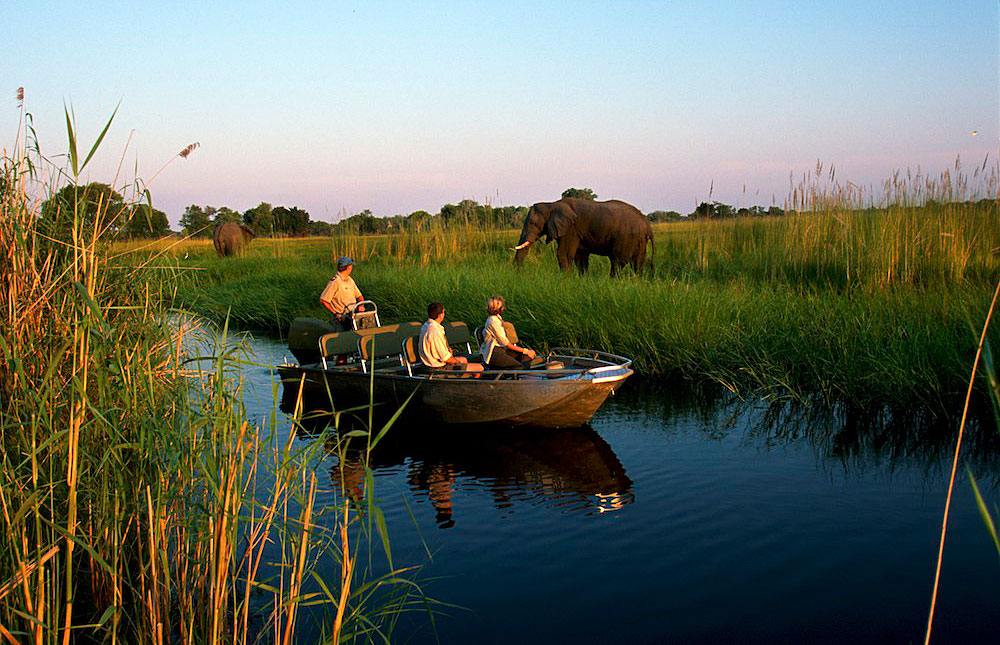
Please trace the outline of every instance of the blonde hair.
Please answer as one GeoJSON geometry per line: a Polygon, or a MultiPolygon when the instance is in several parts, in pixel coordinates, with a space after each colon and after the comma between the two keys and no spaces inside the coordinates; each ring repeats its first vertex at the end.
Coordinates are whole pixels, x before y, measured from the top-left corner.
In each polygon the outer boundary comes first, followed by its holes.
{"type": "Polygon", "coordinates": [[[498,296],[493,296],[487,302],[487,311],[488,315],[498,315],[505,309],[505,298],[498,296]]]}

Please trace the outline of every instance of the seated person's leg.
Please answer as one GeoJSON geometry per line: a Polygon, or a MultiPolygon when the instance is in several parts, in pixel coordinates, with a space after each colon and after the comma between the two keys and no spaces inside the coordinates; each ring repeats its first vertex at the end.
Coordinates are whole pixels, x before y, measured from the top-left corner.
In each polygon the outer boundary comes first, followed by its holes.
{"type": "MultiPolygon", "coordinates": [[[[511,352],[504,347],[494,347],[488,366],[492,369],[523,369],[523,364],[515,357],[513,352],[511,352]]],[[[522,356],[518,352],[517,356],[522,356]]]]}

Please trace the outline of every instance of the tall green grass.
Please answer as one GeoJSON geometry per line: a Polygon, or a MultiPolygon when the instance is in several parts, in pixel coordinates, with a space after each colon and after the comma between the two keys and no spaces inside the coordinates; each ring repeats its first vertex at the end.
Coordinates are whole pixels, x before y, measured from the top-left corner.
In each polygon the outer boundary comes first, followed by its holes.
{"type": "MultiPolygon", "coordinates": [[[[539,346],[575,345],[603,349],[631,356],[642,373],[714,381],[739,392],[758,391],[772,397],[844,399],[859,404],[879,402],[943,405],[961,391],[974,342],[968,328],[984,315],[990,289],[983,276],[995,273],[993,256],[985,255],[968,264],[963,279],[945,280],[943,267],[936,282],[879,285],[874,272],[869,282],[851,286],[848,280],[835,281],[823,272],[804,274],[794,259],[772,260],[778,268],[765,274],[745,269],[758,261],[736,254],[731,262],[744,272],[673,276],[658,256],[656,277],[610,279],[595,262],[586,276],[559,273],[550,248],[536,253],[519,272],[511,264],[511,254],[499,249],[424,264],[420,258],[400,260],[379,252],[356,259],[354,275],[364,294],[379,303],[383,321],[421,320],[429,300],[444,300],[451,318],[481,325],[486,297],[504,294],[510,305],[508,316],[523,336],[539,346]]],[[[305,240],[284,248],[282,262],[274,263],[268,245],[255,243],[243,259],[222,261],[207,253],[190,255],[187,265],[203,269],[190,274],[178,291],[178,304],[212,317],[232,316],[238,325],[283,335],[296,315],[325,316],[317,302],[318,294],[334,270],[331,258],[347,251],[342,241],[305,240]]],[[[666,239],[690,249],[700,246],[691,236],[725,234],[744,239],[753,231],[774,227],[769,237],[783,238],[789,227],[808,225],[778,220],[690,224],[658,233],[657,253],[671,254],[666,239]]],[[[992,207],[978,218],[996,217],[992,207]]]]}
{"type": "Polygon", "coordinates": [[[0,640],[6,643],[66,643],[79,640],[132,643],[251,642],[264,633],[285,644],[293,640],[306,607],[331,607],[327,636],[334,640],[389,641],[395,617],[419,599],[411,580],[398,569],[378,578],[358,554],[360,541],[385,532],[370,522],[373,504],[352,505],[341,489],[336,512],[317,523],[315,455],[323,443],[305,449],[275,442],[275,426],[259,427],[247,417],[224,325],[216,352],[192,357],[189,326],[179,324],[167,308],[177,276],[158,255],[143,259],[110,251],[108,237],[132,209],[117,212],[79,200],[61,203],[56,227],[40,219],[39,207],[61,181],[75,181],[101,143],[80,152],[72,116],[67,112],[68,168],[54,168],[21,133],[11,155],[0,157],[0,577],[0,640]],[[345,574],[324,581],[317,563],[333,559],[345,574]]]}

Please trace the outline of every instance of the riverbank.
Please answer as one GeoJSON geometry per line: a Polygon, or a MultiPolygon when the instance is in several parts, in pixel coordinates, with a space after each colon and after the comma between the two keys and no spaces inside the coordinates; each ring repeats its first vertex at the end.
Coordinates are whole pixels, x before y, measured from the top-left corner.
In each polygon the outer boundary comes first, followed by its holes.
{"type": "Polygon", "coordinates": [[[509,250],[518,232],[467,231],[290,240],[256,240],[243,258],[219,260],[206,242],[184,243],[170,251],[186,271],[172,303],[215,319],[282,337],[296,315],[326,316],[316,300],[341,253],[356,258],[354,276],[366,296],[378,302],[383,321],[421,320],[429,300],[445,301],[449,318],[480,324],[486,298],[501,293],[509,302],[508,318],[536,346],[574,345],[599,348],[632,356],[641,374],[712,381],[737,392],[757,392],[772,398],[845,400],[858,406],[875,404],[951,406],[965,386],[977,339],[972,330],[981,326],[1000,267],[1000,215],[994,202],[879,211],[833,211],[788,217],[658,225],[653,268],[647,275],[611,279],[606,258],[594,258],[588,275],[558,272],[552,245],[534,251],[521,271],[513,267],[509,250]]]}

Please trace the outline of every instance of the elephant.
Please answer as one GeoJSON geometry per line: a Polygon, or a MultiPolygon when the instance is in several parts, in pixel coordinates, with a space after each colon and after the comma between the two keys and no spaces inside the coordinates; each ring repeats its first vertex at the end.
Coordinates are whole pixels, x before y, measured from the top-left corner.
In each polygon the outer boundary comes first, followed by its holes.
{"type": "Polygon", "coordinates": [[[566,272],[574,263],[580,273],[587,272],[590,254],[606,255],[611,260],[611,276],[616,275],[621,268],[629,263],[637,274],[645,263],[647,240],[651,246],[650,265],[652,269],[653,234],[650,222],[637,208],[619,200],[599,201],[576,198],[564,198],[554,202],[533,204],[525,218],[518,245],[514,249],[516,266],[521,266],[533,243],[544,234],[546,244],[554,238],[558,244],[556,255],[560,268],[566,272]]]}
{"type": "Polygon", "coordinates": [[[255,237],[253,231],[244,225],[231,221],[217,223],[213,235],[213,243],[220,257],[239,255],[247,244],[255,237]]]}

